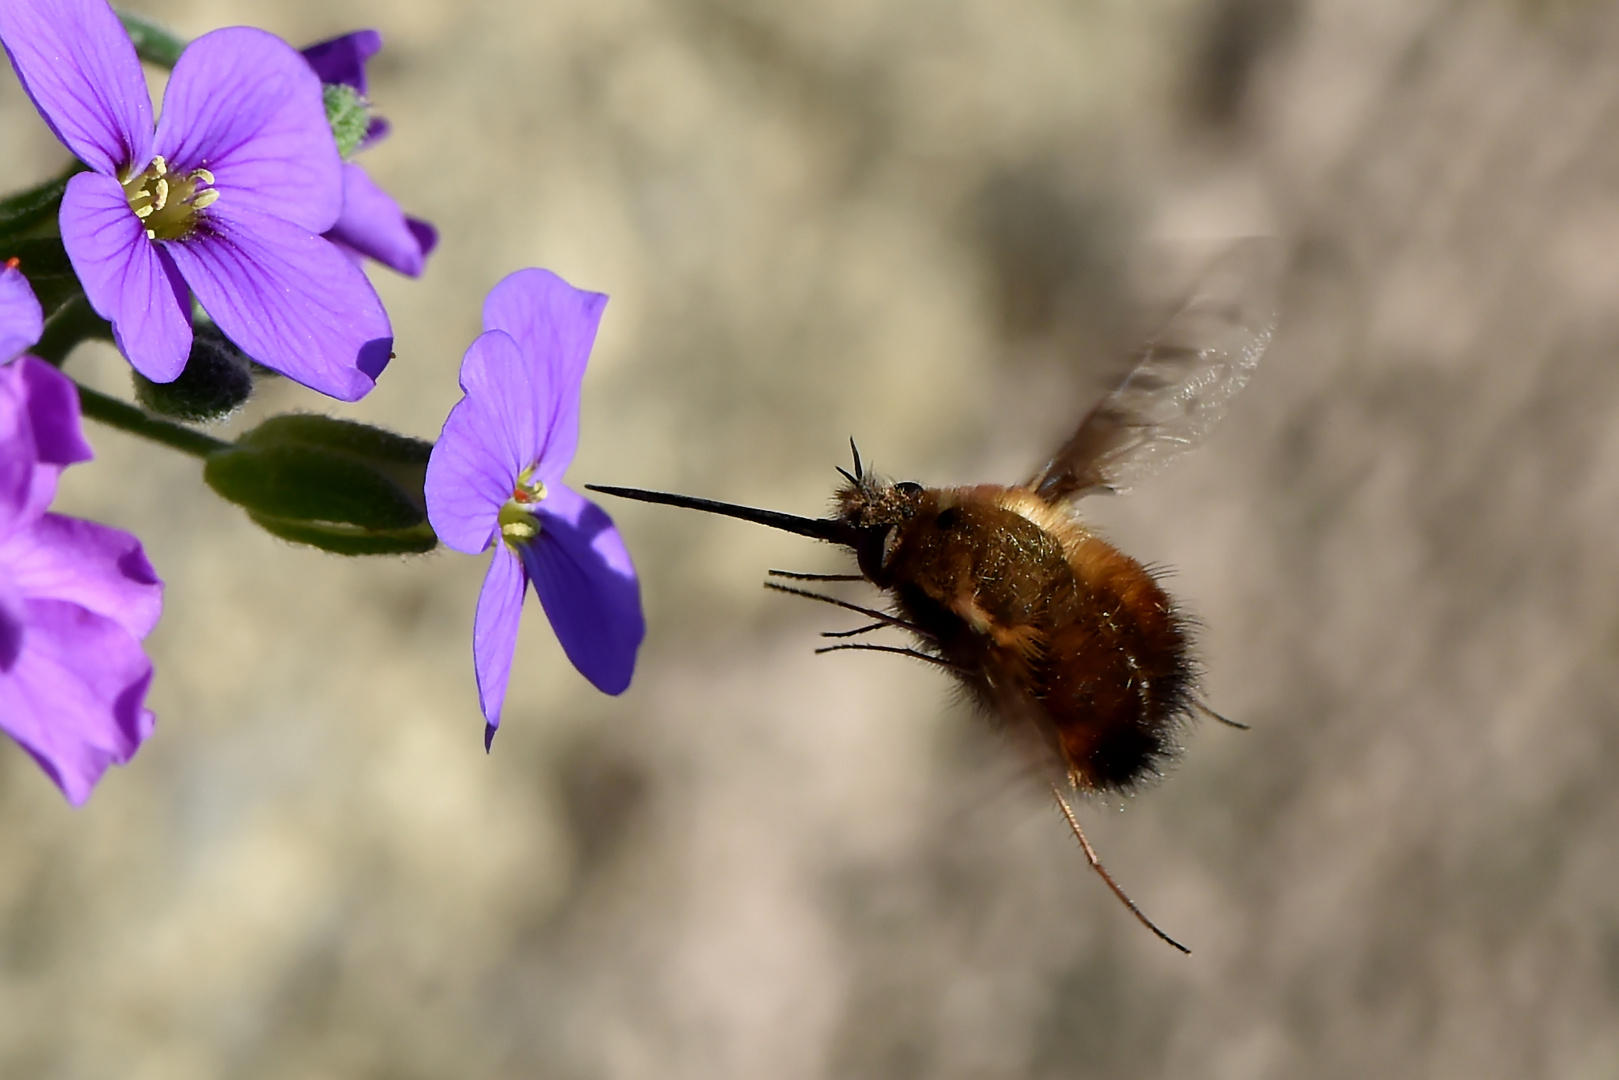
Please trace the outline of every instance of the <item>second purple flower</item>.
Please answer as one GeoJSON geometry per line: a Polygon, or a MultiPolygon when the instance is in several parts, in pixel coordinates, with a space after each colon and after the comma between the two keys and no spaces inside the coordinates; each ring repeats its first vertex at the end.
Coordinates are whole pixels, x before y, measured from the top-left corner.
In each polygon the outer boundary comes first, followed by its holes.
{"type": "Polygon", "coordinates": [[[580,387],[607,297],[575,289],[549,271],[530,269],[509,275],[492,290],[484,305],[484,333],[467,349],[459,376],[465,397],[451,410],[428,464],[425,491],[430,522],[443,543],[468,554],[495,548],[475,614],[473,655],[488,744],[498,726],[512,665],[523,595],[531,582],[570,661],[601,691],[617,695],[628,687],[645,628],[636,573],[621,538],[607,513],[560,481],[575,453],[579,431],[580,387]]]}
{"type": "MultiPolygon", "coordinates": [[[[371,179],[362,167],[347,159],[343,166],[344,203],[341,217],[325,234],[326,238],[359,256],[370,257],[400,273],[416,278],[422,274],[427,257],[437,245],[438,231],[428,222],[405,214],[395,200],[371,179]]],[[[301,54],[324,85],[346,87],[364,101],[369,90],[365,63],[382,48],[381,34],[374,30],[360,30],[301,49],[301,54]]],[[[382,139],[390,130],[387,121],[373,114],[364,137],[355,149],[362,150],[382,139]]]]}

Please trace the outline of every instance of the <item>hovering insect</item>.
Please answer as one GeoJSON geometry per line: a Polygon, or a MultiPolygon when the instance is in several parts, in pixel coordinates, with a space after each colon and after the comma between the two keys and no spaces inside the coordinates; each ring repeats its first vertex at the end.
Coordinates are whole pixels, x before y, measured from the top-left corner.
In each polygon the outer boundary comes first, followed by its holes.
{"type": "MultiPolygon", "coordinates": [[[[1201,698],[1189,618],[1162,589],[1153,571],[1113,547],[1081,522],[1074,506],[1087,495],[1116,492],[1202,441],[1250,375],[1271,339],[1275,324],[1274,286],[1279,262],[1274,242],[1252,238],[1232,244],[1213,264],[1161,333],[1144,345],[1132,370],[1085,418],[1045,466],[1023,484],[928,488],[913,482],[890,482],[864,470],[857,448],[830,518],[809,518],[682,495],[623,487],[589,486],[605,494],[716,513],[843,545],[854,552],[860,574],[824,575],[771,571],[767,587],[829,603],[870,618],[870,624],[824,636],[843,639],[894,627],[915,637],[909,646],[846,641],[816,651],[870,650],[911,656],[950,671],[989,715],[1006,725],[1030,725],[1053,751],[1067,785],[1079,792],[1128,792],[1178,752],[1181,732],[1196,712],[1241,728],[1213,711],[1201,698]],[[867,581],[888,593],[891,611],[880,611],[779,581],[867,581]]],[[[1112,879],[1095,854],[1057,783],[1052,793],[1093,868],[1144,926],[1183,952],[1190,951],[1151,922],[1112,879]]]]}

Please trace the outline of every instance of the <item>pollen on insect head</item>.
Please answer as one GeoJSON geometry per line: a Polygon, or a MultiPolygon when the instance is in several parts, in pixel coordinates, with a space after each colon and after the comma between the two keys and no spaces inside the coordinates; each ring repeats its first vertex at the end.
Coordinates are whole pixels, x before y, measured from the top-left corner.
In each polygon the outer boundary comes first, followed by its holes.
{"type": "Polygon", "coordinates": [[[207,169],[197,168],[183,175],[170,170],[164,158],[157,155],[144,169],[123,180],[122,185],[131,209],[143,223],[148,239],[169,241],[186,239],[196,230],[199,214],[221,196],[213,186],[215,178],[207,169]]]}

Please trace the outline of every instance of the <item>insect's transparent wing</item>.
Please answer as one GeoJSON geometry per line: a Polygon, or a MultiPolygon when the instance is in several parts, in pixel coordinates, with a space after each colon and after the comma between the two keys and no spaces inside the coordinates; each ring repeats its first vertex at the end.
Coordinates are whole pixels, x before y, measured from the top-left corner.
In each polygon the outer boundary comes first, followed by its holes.
{"type": "Polygon", "coordinates": [[[1279,242],[1266,237],[1237,241],[1218,256],[1163,331],[1142,348],[1139,362],[1116,389],[1095,406],[1045,468],[1025,485],[1051,502],[1077,499],[1090,493],[1121,491],[1200,442],[1222,417],[1229,401],[1244,385],[1269,343],[1275,328],[1277,287],[1282,260],[1279,242]]]}

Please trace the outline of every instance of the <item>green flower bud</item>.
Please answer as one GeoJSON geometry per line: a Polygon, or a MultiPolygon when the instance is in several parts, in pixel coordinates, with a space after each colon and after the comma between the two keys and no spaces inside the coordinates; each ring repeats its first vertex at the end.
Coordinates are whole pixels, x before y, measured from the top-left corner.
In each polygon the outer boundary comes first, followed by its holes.
{"type": "Polygon", "coordinates": [[[346,161],[362,142],[369,129],[371,118],[369,104],[354,88],[343,84],[324,84],[322,88],[326,114],[341,156],[346,161]]]}
{"type": "Polygon", "coordinates": [[[199,321],[195,324],[193,342],[186,366],[178,378],[168,383],[156,383],[133,371],[135,394],[139,403],[151,412],[193,422],[218,420],[246,402],[254,391],[249,359],[212,323],[199,321]]]}
{"type": "Polygon", "coordinates": [[[203,477],[217,493],[247,510],[254,521],[275,535],[342,554],[420,553],[436,546],[436,538],[427,522],[423,489],[431,444],[358,423],[319,415],[292,414],[273,417],[239,438],[232,448],[208,456],[203,477]]]}

